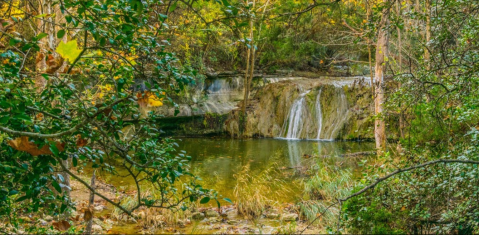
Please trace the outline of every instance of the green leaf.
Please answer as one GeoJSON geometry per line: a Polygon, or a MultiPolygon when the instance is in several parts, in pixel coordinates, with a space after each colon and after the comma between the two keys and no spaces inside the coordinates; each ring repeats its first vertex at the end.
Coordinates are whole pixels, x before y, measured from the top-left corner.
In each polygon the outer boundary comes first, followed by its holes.
{"type": "Polygon", "coordinates": [[[73,166],[76,167],[78,166],[78,161],[76,157],[73,157],[72,160],[73,166]]]}
{"type": "Polygon", "coordinates": [[[234,203],[230,200],[232,199],[227,198],[223,198],[223,200],[224,200],[232,204],[234,203]]]}
{"type": "Polygon", "coordinates": [[[56,143],[50,143],[50,144],[49,148],[54,155],[57,156],[59,155],[59,151],[55,144],[56,143]]]}
{"type": "Polygon", "coordinates": [[[11,195],[15,195],[19,193],[18,192],[17,190],[11,190],[9,193],[10,197],[11,195]]]}
{"type": "Polygon", "coordinates": [[[205,204],[209,202],[210,200],[210,198],[209,197],[205,197],[200,200],[200,204],[205,204]]]}
{"type": "Polygon", "coordinates": [[[33,39],[36,41],[38,41],[42,39],[47,36],[49,35],[47,33],[43,33],[43,32],[39,34],[33,39]]]}
{"type": "Polygon", "coordinates": [[[56,50],[57,54],[58,53],[64,58],[72,62],[80,55],[81,51],[77,46],[77,41],[75,40],[73,40],[66,43],[65,44],[62,40],[56,50]]]}
{"type": "Polygon", "coordinates": [[[179,2],[175,1],[173,4],[172,6],[171,4],[171,8],[170,6],[169,12],[173,12],[177,7],[177,3],[179,2]]]}
{"type": "Polygon", "coordinates": [[[65,30],[61,29],[63,30],[59,30],[57,33],[57,38],[63,38],[63,37],[65,34],[66,33],[65,30]]]}
{"type": "Polygon", "coordinates": [[[52,185],[60,194],[62,191],[61,187],[57,181],[53,180],[52,183],[52,185]]]}

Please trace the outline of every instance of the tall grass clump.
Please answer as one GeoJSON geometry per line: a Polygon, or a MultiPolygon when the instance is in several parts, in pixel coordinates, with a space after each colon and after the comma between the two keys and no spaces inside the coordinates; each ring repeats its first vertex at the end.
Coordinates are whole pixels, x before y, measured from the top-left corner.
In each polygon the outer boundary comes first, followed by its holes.
{"type": "Polygon", "coordinates": [[[335,206],[328,208],[331,204],[336,203],[338,198],[343,198],[349,195],[354,183],[352,179],[352,171],[349,169],[344,169],[334,164],[328,164],[323,159],[310,169],[313,176],[304,182],[304,191],[306,200],[299,203],[300,208],[303,216],[310,221],[314,220],[317,216],[322,215],[318,220],[321,229],[333,226],[337,219],[339,211],[339,207],[335,206]]]}
{"type": "Polygon", "coordinates": [[[277,164],[273,164],[258,172],[251,172],[250,165],[248,162],[239,173],[235,175],[236,181],[236,185],[234,189],[234,196],[235,196],[238,213],[245,216],[258,217],[267,209],[278,204],[291,192],[291,188],[286,181],[274,176],[281,173],[277,164]]]}

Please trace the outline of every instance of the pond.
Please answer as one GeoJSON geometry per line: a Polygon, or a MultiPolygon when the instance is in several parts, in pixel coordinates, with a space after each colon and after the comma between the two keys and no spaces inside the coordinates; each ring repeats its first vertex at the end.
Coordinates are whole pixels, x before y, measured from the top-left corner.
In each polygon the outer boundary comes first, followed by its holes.
{"type": "MultiPolygon", "coordinates": [[[[274,139],[231,139],[209,138],[191,138],[177,139],[179,150],[185,150],[192,159],[190,166],[191,172],[203,179],[200,183],[203,187],[216,190],[220,196],[229,198],[234,202],[247,202],[258,196],[271,202],[271,208],[284,208],[305,199],[301,182],[311,177],[304,173],[319,161],[329,164],[340,163],[342,168],[357,169],[356,160],[346,161],[340,156],[344,154],[368,151],[374,150],[374,143],[368,142],[343,142],[274,139]]],[[[170,227],[171,230],[160,228],[147,231],[157,233],[170,233],[174,231],[182,233],[220,233],[236,231],[242,233],[272,232],[284,225],[281,221],[262,217],[253,220],[239,215],[234,215],[227,221],[213,223],[207,220],[199,222],[194,222],[182,227],[170,227]],[[230,220],[238,221],[233,225],[227,224],[230,220]],[[265,226],[263,231],[258,225],[265,226]]],[[[133,233],[146,232],[137,225],[125,223],[121,223],[114,226],[108,233],[133,233]]],[[[128,179],[113,177],[103,179],[107,182],[116,186],[121,190],[126,191],[135,189],[133,182],[128,179]]],[[[215,208],[217,204],[212,201],[199,207],[215,208]]],[[[226,201],[220,199],[222,206],[231,207],[226,201]]]]}
{"type": "MultiPolygon", "coordinates": [[[[193,172],[201,177],[208,186],[216,190],[226,197],[235,199],[233,191],[239,173],[243,172],[243,168],[248,165],[249,167],[249,174],[258,175],[269,167],[275,167],[286,170],[289,169],[295,169],[303,167],[307,168],[311,161],[303,162],[313,156],[328,156],[332,157],[344,154],[357,152],[370,151],[374,148],[374,144],[370,142],[346,142],[324,141],[293,140],[277,139],[245,139],[245,140],[233,139],[186,138],[178,141],[180,147],[178,148],[186,151],[188,155],[192,156],[191,168],[193,172]]],[[[287,201],[296,195],[285,195],[287,201]]]]}

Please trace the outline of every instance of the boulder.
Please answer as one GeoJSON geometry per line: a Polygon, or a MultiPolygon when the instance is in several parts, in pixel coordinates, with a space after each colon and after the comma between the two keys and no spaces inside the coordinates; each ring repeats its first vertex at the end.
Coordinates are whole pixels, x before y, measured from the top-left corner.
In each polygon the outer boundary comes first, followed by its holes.
{"type": "Polygon", "coordinates": [[[291,213],[289,214],[285,214],[282,216],[282,220],[285,221],[294,221],[298,220],[298,216],[299,217],[297,214],[291,213]]]}

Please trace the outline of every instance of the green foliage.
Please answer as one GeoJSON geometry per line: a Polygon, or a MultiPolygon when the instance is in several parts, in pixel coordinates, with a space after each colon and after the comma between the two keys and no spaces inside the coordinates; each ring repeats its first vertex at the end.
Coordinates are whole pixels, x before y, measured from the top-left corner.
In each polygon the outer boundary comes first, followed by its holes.
{"type": "MultiPolygon", "coordinates": [[[[80,181],[73,169],[68,169],[64,162],[69,162],[77,169],[87,167],[97,168],[109,174],[125,171],[135,180],[139,194],[146,188],[155,188],[160,196],[155,198],[139,197],[132,208],[123,208],[122,212],[128,213],[142,206],[164,208],[184,207],[197,200],[216,199],[216,194],[198,185],[196,177],[189,173],[188,164],[191,158],[185,152],[176,150],[177,144],[171,140],[160,137],[161,132],[155,120],[158,115],[149,106],[150,99],[159,100],[168,99],[168,95],[179,91],[186,85],[192,84],[196,72],[179,65],[176,57],[168,51],[169,41],[159,39],[165,30],[153,27],[155,23],[165,24],[166,17],[160,15],[156,19],[152,5],[161,3],[156,0],[139,1],[123,0],[118,1],[64,0],[51,6],[59,9],[66,21],[54,35],[62,38],[72,28],[76,28],[76,33],[82,37],[68,39],[67,43],[60,42],[56,52],[46,50],[40,40],[50,39],[47,32],[28,39],[28,32],[23,32],[26,39],[12,45],[0,54],[0,125],[3,137],[0,152],[0,217],[13,217],[19,214],[41,211],[48,214],[60,214],[72,208],[64,178],[58,171],[67,171],[70,176],[80,181]],[[43,71],[35,71],[35,65],[26,62],[36,60],[46,60],[47,68],[43,71]],[[64,62],[60,57],[68,60],[65,71],[59,70],[51,64],[64,62]],[[11,206],[17,203],[22,203],[22,209],[11,206]],[[127,129],[135,130],[127,135],[122,132],[127,129]]],[[[20,20],[20,24],[29,24],[20,20]]]]}

